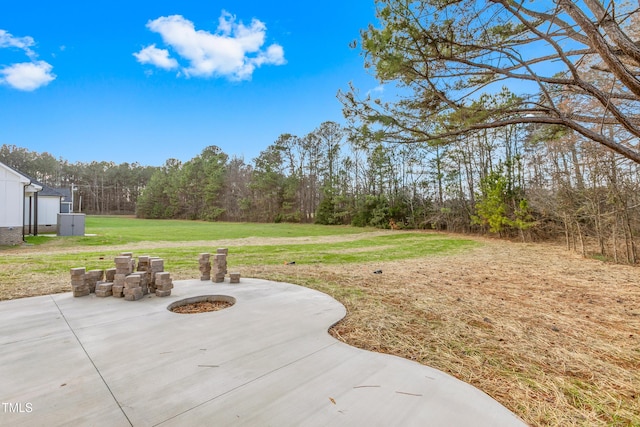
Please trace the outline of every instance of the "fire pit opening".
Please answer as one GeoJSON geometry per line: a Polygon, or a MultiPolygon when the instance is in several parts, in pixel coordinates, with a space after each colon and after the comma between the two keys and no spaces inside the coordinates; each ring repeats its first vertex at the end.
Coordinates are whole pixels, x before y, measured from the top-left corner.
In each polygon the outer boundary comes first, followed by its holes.
{"type": "Polygon", "coordinates": [[[188,298],[174,302],[168,306],[168,310],[175,313],[186,314],[194,314],[221,310],[230,307],[235,304],[236,301],[234,297],[223,295],[207,295],[205,296],[200,296],[188,298]]]}

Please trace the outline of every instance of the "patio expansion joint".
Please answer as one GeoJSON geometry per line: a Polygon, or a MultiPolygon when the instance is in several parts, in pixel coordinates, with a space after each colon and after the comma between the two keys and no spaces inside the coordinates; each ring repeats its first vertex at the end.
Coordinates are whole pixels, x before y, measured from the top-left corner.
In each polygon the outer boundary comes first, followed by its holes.
{"type": "Polygon", "coordinates": [[[63,312],[58,305],[52,295],[51,297],[52,300],[59,312],[62,317],[81,348],[99,376],[104,384],[111,395],[114,401],[126,419],[129,424],[133,427],[133,424],[120,404],[113,393],[113,392],[104,378],[102,374],[95,364],[93,360],[85,348],[83,344],[77,335],[74,329],[72,328],[63,312]]]}

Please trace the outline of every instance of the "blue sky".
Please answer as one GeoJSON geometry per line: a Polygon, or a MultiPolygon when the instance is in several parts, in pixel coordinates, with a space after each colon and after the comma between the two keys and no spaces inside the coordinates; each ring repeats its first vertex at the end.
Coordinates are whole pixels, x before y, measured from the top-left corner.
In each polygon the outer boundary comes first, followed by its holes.
{"type": "Polygon", "coordinates": [[[352,80],[363,92],[377,88],[377,82],[364,69],[360,49],[349,49],[350,42],[359,38],[359,31],[375,21],[374,0],[328,0],[321,2],[259,1],[226,2],[220,1],[71,1],[55,2],[37,0],[29,3],[7,2],[0,9],[0,144],[9,144],[67,159],[71,162],[110,161],[160,166],[168,157],[188,161],[208,145],[216,145],[229,155],[242,156],[248,163],[284,132],[304,136],[325,120],[343,121],[340,105],[335,94],[352,80]]]}

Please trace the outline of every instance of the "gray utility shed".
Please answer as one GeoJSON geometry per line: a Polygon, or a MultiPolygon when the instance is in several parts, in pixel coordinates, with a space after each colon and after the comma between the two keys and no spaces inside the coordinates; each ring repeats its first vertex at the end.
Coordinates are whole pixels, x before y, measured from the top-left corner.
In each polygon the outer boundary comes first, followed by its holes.
{"type": "Polygon", "coordinates": [[[85,232],[85,214],[79,213],[59,213],[57,221],[57,236],[84,236],[85,232]]]}

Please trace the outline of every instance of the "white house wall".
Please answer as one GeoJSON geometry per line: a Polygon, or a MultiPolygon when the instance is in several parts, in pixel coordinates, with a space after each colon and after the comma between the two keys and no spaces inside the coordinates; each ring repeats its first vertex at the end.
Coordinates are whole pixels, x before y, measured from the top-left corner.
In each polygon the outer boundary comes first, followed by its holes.
{"type": "Polygon", "coordinates": [[[23,197],[25,187],[29,185],[30,180],[0,162],[0,245],[13,245],[20,244],[22,240],[23,229],[22,225],[23,217],[23,197]]]}
{"type": "MultiPolygon", "coordinates": [[[[38,196],[38,222],[39,232],[46,231],[41,227],[50,227],[54,232],[57,225],[57,215],[60,211],[60,196],[38,196]]],[[[28,224],[35,225],[35,220],[34,222],[36,198],[34,197],[31,198],[31,221],[29,217],[29,197],[25,198],[24,215],[24,223],[26,228],[30,225],[28,224]]]]}
{"type": "Polygon", "coordinates": [[[28,181],[24,183],[24,179],[18,174],[0,164],[0,227],[19,227],[21,230],[23,223],[23,190],[28,181]]]}

